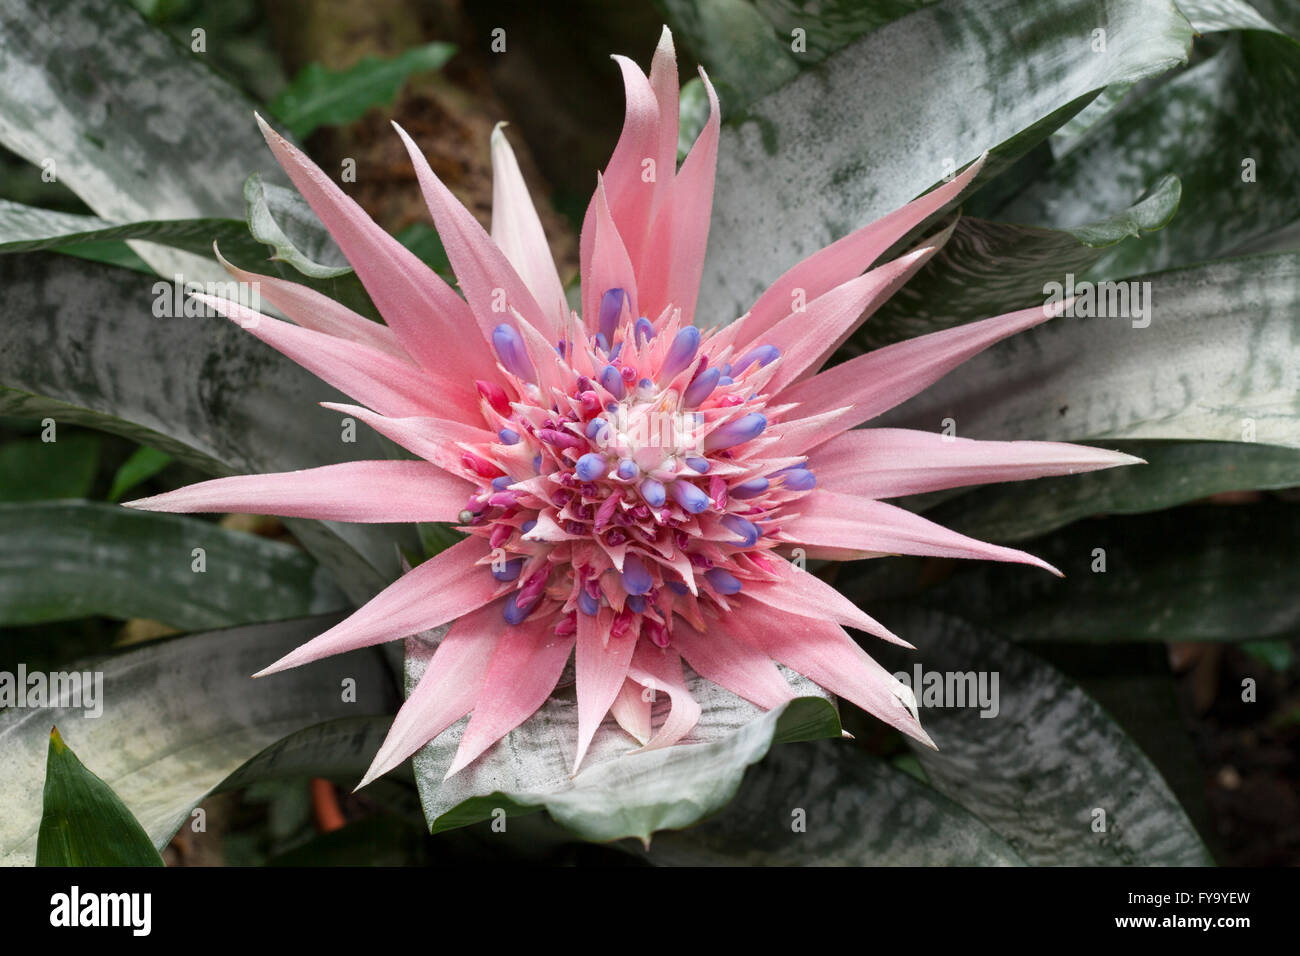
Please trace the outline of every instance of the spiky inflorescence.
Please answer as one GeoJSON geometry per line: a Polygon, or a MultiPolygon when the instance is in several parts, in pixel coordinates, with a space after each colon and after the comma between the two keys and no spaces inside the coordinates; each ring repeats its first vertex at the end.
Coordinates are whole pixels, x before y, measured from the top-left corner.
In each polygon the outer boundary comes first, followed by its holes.
{"type": "Polygon", "coordinates": [[[1060,313],[1036,307],[902,341],[818,372],[846,337],[939,249],[950,229],[892,261],[868,269],[887,250],[960,195],[980,170],[982,158],[949,182],[792,266],[736,321],[700,332],[695,310],[708,228],[719,135],[718,103],[705,76],[711,116],[682,166],[676,166],[678,98],[675,56],[666,30],[648,76],[620,56],[629,107],[623,134],[588,208],[581,238],[582,308],[571,310],[514,157],[500,129],[493,135],[494,203],[491,237],[440,183],[413,142],[400,130],[464,298],[379,227],[305,156],[263,124],[272,151],[347,255],[387,324],[379,325],[302,286],[228,267],[298,324],[277,321],[232,302],[201,295],[207,304],[368,407],[326,403],[398,442],[421,460],[353,462],[294,472],[218,479],[130,504],[159,511],[239,511],[344,521],[455,523],[468,537],[405,574],[352,615],[267,668],[264,674],[451,624],[366,775],[371,781],[469,713],[449,775],[465,767],[544,704],[573,656],[578,707],[575,771],[607,713],[644,748],[668,746],[687,736],[701,714],[685,682],[682,665],[764,708],[778,707],[794,696],[778,661],[927,744],[904,687],[860,649],[844,627],[906,643],[783,553],[796,546],[804,557],[853,558],[902,553],[1014,561],[1052,569],[1034,556],[962,536],[881,500],[959,486],[1105,468],[1137,461],[1119,453],[1059,443],[976,441],[918,431],[855,427],[904,401],[989,345],[1060,313]],[[672,705],[656,728],[644,687],[665,693],[672,705]]]}

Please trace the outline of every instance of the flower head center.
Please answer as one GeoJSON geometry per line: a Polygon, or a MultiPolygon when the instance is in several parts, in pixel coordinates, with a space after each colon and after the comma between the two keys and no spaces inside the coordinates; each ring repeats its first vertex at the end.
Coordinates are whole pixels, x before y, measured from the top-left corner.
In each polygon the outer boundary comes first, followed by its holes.
{"type": "Polygon", "coordinates": [[[492,338],[507,385],[479,382],[484,419],[499,440],[463,453],[463,473],[480,486],[462,514],[463,530],[489,539],[491,573],[510,590],[504,614],[514,624],[535,613],[551,612],[561,633],[577,627],[577,615],[611,615],[613,636],[639,633],[664,646],[670,641],[673,613],[699,623],[699,601],[724,605],[750,579],[772,575],[763,553],[772,548],[782,506],[810,491],[816,482],[801,461],[766,457],[762,438],[768,426],[763,388],[780,353],[765,345],[735,358],[670,309],[656,322],[631,318],[622,289],[605,293],[597,332],[555,345],[553,354],[534,355],[515,326],[502,324],[492,338]]]}

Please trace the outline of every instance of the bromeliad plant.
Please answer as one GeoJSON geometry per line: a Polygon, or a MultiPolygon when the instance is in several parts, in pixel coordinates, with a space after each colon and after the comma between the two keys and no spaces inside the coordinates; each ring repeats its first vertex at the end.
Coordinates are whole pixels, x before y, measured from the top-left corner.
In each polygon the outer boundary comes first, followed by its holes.
{"type": "Polygon", "coordinates": [[[621,139],[589,205],[581,241],[581,314],[568,307],[541,225],[505,136],[493,134],[494,202],[491,237],[437,178],[414,142],[399,128],[465,299],[378,226],[299,150],[261,124],[275,156],[340,246],[388,323],[383,328],[303,286],[233,270],[297,323],[280,322],[231,301],[201,295],[204,302],[370,408],[327,403],[392,439],[423,460],[352,463],[286,473],[222,478],[129,504],[163,512],[242,512],[352,522],[457,522],[467,537],[401,578],[354,614],[260,672],[264,674],[451,624],[363,782],[387,772],[469,713],[448,777],[458,772],[543,706],[573,656],[578,714],[577,740],[559,742],[575,774],[608,713],[646,751],[679,743],[702,713],[686,685],[681,664],[766,710],[796,697],[773,663],[784,664],[930,747],[906,687],[859,648],[844,626],[909,645],[782,552],[817,558],[913,554],[1047,564],[1023,552],[978,542],[878,499],[968,485],[1085,471],[1137,461],[1129,455],[1067,444],[982,442],[905,429],[854,428],[904,401],[976,352],[1055,313],[1040,306],[903,342],[818,373],[818,369],[889,295],[938,251],[946,235],[863,273],[883,252],[961,193],[984,162],[897,212],[860,229],[791,268],[736,321],[713,325],[695,308],[710,217],[720,120],[717,98],[702,72],[711,107],[704,129],[677,172],[678,81],[671,34],[665,29],[649,75],[621,56],[628,108],[621,139]],[[654,731],[649,690],[668,693],[672,708],[654,731]]]}
{"type": "MultiPolygon", "coordinates": [[[[1294,353],[1295,255],[1278,254],[1152,277],[1158,312],[1149,324],[1072,318],[1070,302],[1044,307],[1045,282],[1113,277],[1270,240],[1266,232],[1227,238],[1168,223],[1194,156],[1146,169],[1115,207],[1049,230],[952,215],[958,199],[982,211],[1050,208],[1051,187],[1075,195],[1157,108],[1115,106],[1119,92],[1186,59],[1192,26],[1283,65],[1296,57],[1294,41],[1242,12],[1201,16],[1193,4],[992,1],[975,9],[949,2],[891,23],[813,24],[814,51],[793,58],[769,41],[797,25],[745,14],[764,68],[730,59],[732,43],[682,3],[666,4],[723,94],[702,74],[681,92],[667,30],[647,74],[621,56],[627,118],[581,224],[579,280],[569,301],[505,133],[492,134],[493,205],[490,235],[454,197],[399,127],[459,290],[371,220],[304,152],[261,122],[266,142],[307,205],[270,177],[247,181],[248,224],[223,218],[232,188],[262,163],[245,102],[164,50],[141,23],[98,51],[99,92],[87,93],[19,19],[24,69],[52,69],[58,104],[0,103],[0,138],[35,161],[50,152],[100,219],[6,204],[0,212],[0,252],[9,313],[0,372],[6,412],[121,432],[222,476],[114,507],[66,501],[0,512],[0,531],[38,542],[40,529],[77,523],[126,550],[70,563],[73,584],[42,572],[54,554],[31,546],[27,596],[0,623],[34,623],[82,613],[157,618],[193,634],[108,657],[103,722],[57,719],[66,744],[113,788],[160,847],[208,792],[298,772],[369,784],[412,758],[426,819],[434,831],[541,807],[573,833],[602,841],[713,822],[656,837],[651,860],[759,862],[1205,862],[1205,850],[1159,772],[1113,720],[1055,669],[997,637],[1086,640],[1091,609],[1052,612],[1085,591],[1098,608],[1120,604],[1095,575],[1094,514],[1165,508],[1218,490],[1297,484],[1290,419],[1260,415],[1254,445],[1232,441],[1242,414],[1275,408],[1286,386],[1253,366],[1249,347],[1212,338],[1228,314],[1276,351],[1294,353]],[[121,238],[142,241],[136,266],[211,282],[226,268],[292,322],[216,295],[191,297],[234,322],[159,323],[133,272],[38,251],[121,238]],[[186,190],[207,155],[187,111],[172,112],[190,155],[148,149],[159,111],[188,96],[223,131],[222,172],[186,190]],[[828,691],[861,737],[852,703],[915,741],[918,764],[889,764],[848,741],[781,744],[842,734],[828,691]],[[1001,676],[992,720],[926,699],[920,670],[1001,676]],[[280,514],[320,567],[296,552],[169,511],[280,514]],[[77,96],[102,95],[147,63],[170,80],[155,103],[116,106],[111,129],[77,96]],[[1065,583],[1021,569],[1008,579],[969,561],[936,586],[936,568],[882,555],[976,558],[1057,568],[1071,572],[1065,583]],[[401,574],[392,544],[415,554],[406,524],[454,525],[458,540],[401,574]],[[883,55],[934,58],[940,61],[903,96],[872,71],[883,55]],[[394,701],[376,644],[406,637],[406,702],[394,701]],[[108,155],[157,157],[162,194],[117,163],[80,152],[94,139],[108,155]],[[372,428],[348,444],[315,403],[372,428]],[[844,628],[884,639],[878,665],[844,628]],[[795,807],[819,822],[792,840],[787,821],[795,807]],[[1030,47],[990,26],[1020,17],[1030,47]],[[70,366],[71,342],[90,342],[93,361],[70,366]],[[161,570],[141,584],[129,569],[145,557],[161,570]],[[1089,50],[1094,28],[1126,41],[1089,50]],[[306,370],[361,404],[335,401],[306,370]],[[268,245],[280,276],[260,274],[268,245]],[[1116,825],[1092,829],[1098,806],[1116,825]]],[[[5,860],[30,860],[38,827],[47,713],[0,713],[0,741],[17,772],[0,782],[5,860]]],[[[1156,606],[1123,637],[1179,639],[1156,606]]],[[[1200,66],[1145,84],[1143,96],[1174,96],[1200,66]]]]}

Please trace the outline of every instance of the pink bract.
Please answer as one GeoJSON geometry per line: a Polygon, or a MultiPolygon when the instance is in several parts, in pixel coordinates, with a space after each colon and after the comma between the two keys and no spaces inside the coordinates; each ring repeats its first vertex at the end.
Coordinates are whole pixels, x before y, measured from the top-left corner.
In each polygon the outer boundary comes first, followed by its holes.
{"type": "Polygon", "coordinates": [[[495,179],[491,236],[450,193],[399,127],[464,298],[373,221],[304,155],[262,123],[269,147],[350,260],[387,324],[381,327],[303,286],[230,268],[297,323],[286,323],[209,296],[205,302],[365,406],[329,404],[408,448],[420,460],[355,462],[288,473],[217,479],[131,504],[156,512],[237,511],[350,522],[455,522],[467,538],[410,571],[349,617],[267,668],[264,674],[450,624],[423,678],[405,703],[363,783],[387,771],[469,713],[450,777],[545,704],[573,655],[579,723],[573,758],[575,772],[607,713],[646,750],[677,744],[701,717],[682,666],[767,709],[793,698],[777,661],[929,745],[902,687],[845,632],[848,626],[896,643],[906,643],[785,555],[847,559],[892,553],[982,558],[1051,567],[1024,552],[972,540],[881,500],[956,486],[1079,472],[1138,461],[1123,454],[1061,443],[976,441],[917,431],[855,427],[908,399],[981,349],[1058,314],[1038,307],[920,336],[818,371],[841,343],[938,250],[946,234],[869,271],[884,251],[959,195],[980,170],[982,158],[950,182],[812,255],[777,279],[739,320],[696,314],[719,142],[719,104],[706,76],[711,116],[678,169],[678,80],[671,35],[665,30],[648,75],[620,56],[628,109],[621,137],[588,208],[581,235],[581,314],[570,309],[545,237],[510,147],[498,128],[491,143],[495,179]],[[646,687],[668,694],[672,706],[655,729],[646,687]]]}

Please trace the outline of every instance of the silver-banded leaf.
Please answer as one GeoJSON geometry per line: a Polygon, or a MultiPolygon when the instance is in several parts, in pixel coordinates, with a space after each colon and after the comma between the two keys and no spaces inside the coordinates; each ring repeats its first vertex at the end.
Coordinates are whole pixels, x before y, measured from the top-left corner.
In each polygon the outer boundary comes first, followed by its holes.
{"type": "Polygon", "coordinates": [[[1108,247],[1138,240],[1165,226],[1176,213],[1182,188],[1176,176],[1164,176],[1138,201],[1098,220],[1059,230],[988,221],[963,216],[943,249],[861,326],[850,341],[853,348],[874,348],[972,320],[996,315],[1043,301],[1045,283],[1062,281],[1066,272],[1084,276],[1108,247]]]}
{"type": "Polygon", "coordinates": [[[95,217],[61,212],[0,200],[0,253],[29,252],[117,240],[141,239],[211,258],[214,242],[218,243],[223,255],[241,265],[253,266],[266,259],[265,249],[251,237],[245,223],[238,219],[212,218],[144,221],[121,223],[95,217]]]}
{"type": "Polygon", "coordinates": [[[1174,171],[1183,181],[1185,209],[1163,230],[1139,243],[1126,243],[1107,251],[1095,268],[1096,274],[1114,277],[1173,267],[1231,254],[1266,235],[1300,220],[1300,134],[1292,124],[1278,121],[1300,97],[1300,42],[1268,32],[1249,31],[1225,38],[1223,48],[1169,81],[1136,91],[1054,165],[997,212],[997,218],[1054,226],[1084,221],[1121,202],[1160,175],[1174,171]]]}
{"type": "MultiPolygon", "coordinates": [[[[1218,32],[1248,29],[1282,33],[1280,29],[1244,0],[1176,0],[1179,10],[1187,18],[1198,37],[1218,32]]],[[[1112,113],[1134,88],[1135,84],[1125,83],[1110,86],[1073,119],[1051,137],[1052,152],[1058,159],[1085,141],[1082,135],[1112,113]]],[[[1144,87],[1137,95],[1146,96],[1159,85],[1174,78],[1170,75],[1146,80],[1144,87]]]]}
{"type": "MultiPolygon", "coordinates": [[[[41,786],[49,729],[56,722],[65,739],[118,795],[160,849],[185,822],[194,806],[253,757],[290,734],[334,718],[383,714],[395,708],[391,680],[380,656],[371,650],[340,656],[254,681],[248,676],[334,624],[337,615],[209,632],[155,643],[106,658],[73,663],[67,671],[102,673],[102,716],[92,717],[82,708],[63,706],[14,707],[0,713],[0,747],[7,765],[0,779],[0,865],[22,865],[33,860],[41,811],[41,786]],[[355,702],[346,702],[347,681],[355,681],[355,702]]],[[[64,687],[60,702],[71,703],[70,688],[64,687]]]]}
{"type": "MultiPolygon", "coordinates": [[[[239,215],[239,186],[252,170],[275,168],[252,118],[253,104],[195,55],[152,26],[126,3],[104,3],[99,0],[65,0],[56,6],[34,0],[10,0],[0,10],[0,143],[37,165],[52,163],[57,180],[70,186],[97,215],[116,222],[239,215]]],[[[179,271],[200,281],[221,274],[217,263],[143,243],[136,248],[163,276],[179,271]]]]}
{"type": "Polygon", "coordinates": [[[0,626],[24,625],[98,615],[120,619],[147,618],[184,630],[225,627],[343,610],[348,601],[317,563],[295,547],[186,516],[133,511],[111,504],[83,501],[0,504],[0,626]]]}
{"type": "Polygon", "coordinates": [[[981,866],[1024,865],[1010,845],[978,818],[925,783],[844,741],[823,740],[776,748],[762,762],[748,770],[740,792],[722,812],[692,829],[656,835],[646,856],[651,863],[674,865],[716,865],[981,866]]]}
{"type": "MultiPolygon", "coordinates": [[[[609,718],[598,730],[577,777],[570,776],[577,742],[577,708],[573,685],[561,686],[540,710],[451,779],[443,780],[469,718],[462,719],[419,751],[412,760],[425,814],[432,832],[475,823],[503,809],[508,815],[544,809],[558,822],[584,839],[603,842],[629,837],[648,840],[654,831],[688,826],[725,806],[739,787],[746,768],[764,757],[773,743],[841,735],[836,709],[822,690],[804,678],[785,671],[799,697],[780,708],[766,712],[693,674],[687,684],[704,711],[699,724],[677,747],[632,754],[637,744],[609,718]]],[[[424,636],[407,640],[406,679],[408,694],[421,677],[436,644],[424,636]]],[[[667,705],[662,695],[655,712],[667,705]]]]}
{"type": "Polygon", "coordinates": [[[800,69],[813,66],[857,38],[918,9],[934,4],[935,0],[812,0],[657,0],[674,29],[677,41],[691,50],[709,72],[729,114],[742,113],[747,103],[788,83],[800,69]]]}
{"type": "Polygon", "coordinates": [[[378,320],[380,316],[369,295],[333,239],[305,200],[294,190],[266,182],[260,174],[254,174],[244,183],[247,228],[253,238],[271,248],[270,257],[281,277],[313,288],[368,318],[378,320]]]}
{"type": "Polygon", "coordinates": [[[163,866],[163,861],[144,830],[109,786],[84,766],[64,742],[55,728],[50,733],[36,861],[37,866],[163,866]]]}
{"type": "Polygon", "coordinates": [[[260,174],[252,174],[244,184],[243,191],[248,229],[257,240],[271,247],[274,260],[287,263],[305,276],[315,279],[331,279],[349,274],[351,269],[339,248],[305,200],[294,190],[265,181],[260,174]]]}
{"type": "MultiPolygon", "coordinates": [[[[983,176],[990,179],[998,167],[1044,139],[1104,87],[1159,73],[1186,60],[1192,29],[1172,3],[1147,0],[999,0],[978,4],[949,0],[903,18],[857,40],[777,92],[751,104],[745,124],[725,133],[720,153],[710,247],[699,313],[717,322],[743,313],[762,289],[795,262],[847,232],[899,206],[992,147],[1007,144],[983,176]],[[1092,51],[1093,30],[1104,29],[1110,39],[1103,52],[1092,51]]],[[[1150,176],[1109,208],[1120,208],[1159,176],[1150,176]]]]}
{"type": "Polygon", "coordinates": [[[1179,8],[1188,19],[1198,34],[1203,34],[1221,31],[1249,29],[1282,32],[1253,6],[1243,0],[1176,0],[1179,8]]]}
{"type": "Polygon", "coordinates": [[[996,706],[996,714],[967,698],[966,705],[926,706],[925,680],[916,688],[921,721],[940,749],[913,748],[931,783],[1002,836],[1031,865],[1210,865],[1212,860],[1181,806],[1149,759],[1090,697],[1042,660],[958,618],[920,609],[898,607],[882,618],[918,648],[905,658],[889,648],[881,654],[913,678],[916,670],[969,687],[969,678],[984,679],[996,706]]]}
{"type": "Polygon", "coordinates": [[[1095,514],[1128,514],[1155,511],[1226,491],[1279,489],[1300,486],[1300,449],[1250,442],[1145,441],[1118,440],[1096,443],[1143,459],[1147,464],[1087,473],[980,487],[926,510],[927,517],[957,531],[984,540],[1000,542],[1024,541],[1095,514]]]}
{"type": "MultiPolygon", "coordinates": [[[[1024,547],[1064,571],[1065,579],[1029,572],[1019,567],[988,563],[963,563],[948,579],[911,599],[951,611],[1017,642],[1244,641],[1290,637],[1300,634],[1300,608],[1294,598],[1300,579],[1294,559],[1294,543],[1300,535],[1300,514],[1292,503],[1272,501],[1236,506],[1199,505],[1148,514],[1089,520],[1032,541],[1024,547]]],[[[864,596],[872,591],[870,572],[857,584],[864,596]]]]}
{"type": "MultiPolygon", "coordinates": [[[[280,739],[252,757],[216,786],[213,792],[227,792],[264,780],[288,780],[309,777],[324,777],[352,787],[362,778],[387,734],[392,721],[390,714],[369,716],[341,717],[303,728],[280,739]]],[[[405,768],[404,775],[409,781],[409,768],[405,768]]]]}
{"type": "Polygon", "coordinates": [[[911,400],[878,419],[874,424],[937,430],[945,417],[955,420],[957,434],[977,438],[1085,440],[1097,442],[1112,438],[1241,441],[1300,447],[1300,253],[1282,253],[1213,263],[1133,280],[1147,314],[1138,319],[1135,299],[1129,299],[1131,317],[1061,317],[1008,339],[978,355],[911,400]]]}
{"type": "MultiPolygon", "coordinates": [[[[0,280],[6,312],[0,335],[0,413],[89,425],[123,435],[214,474],[291,470],[347,460],[388,458],[387,447],[368,431],[358,432],[355,442],[342,442],[337,416],[317,407],[319,401],[338,400],[339,393],[224,318],[155,317],[154,307],[183,299],[170,283],[152,282],[135,274],[47,253],[0,256],[0,280]]],[[[294,520],[289,525],[353,600],[364,600],[397,575],[394,541],[413,547],[415,536],[410,526],[350,525],[294,520]]]]}

